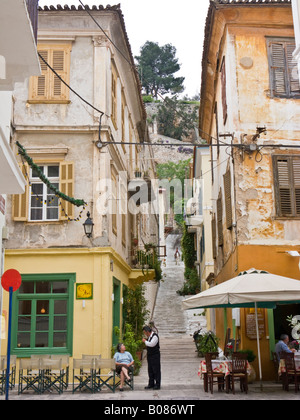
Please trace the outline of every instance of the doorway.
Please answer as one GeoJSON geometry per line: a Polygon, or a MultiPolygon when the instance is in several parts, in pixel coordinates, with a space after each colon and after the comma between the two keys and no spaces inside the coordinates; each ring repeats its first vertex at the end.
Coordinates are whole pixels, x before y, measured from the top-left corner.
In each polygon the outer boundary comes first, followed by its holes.
{"type": "Polygon", "coordinates": [[[113,339],[112,338],[113,346],[114,346],[118,344],[119,340],[119,335],[115,333],[115,327],[118,327],[120,330],[120,307],[121,287],[121,282],[113,276],[113,298],[114,296],[113,303],[113,329],[112,333],[113,339]]]}
{"type": "Polygon", "coordinates": [[[287,317],[291,315],[295,316],[300,314],[300,304],[287,304],[283,305],[279,305],[273,310],[274,320],[274,328],[275,342],[277,342],[282,334],[288,334],[290,341],[294,340],[291,334],[292,328],[287,321],[287,317]]]}

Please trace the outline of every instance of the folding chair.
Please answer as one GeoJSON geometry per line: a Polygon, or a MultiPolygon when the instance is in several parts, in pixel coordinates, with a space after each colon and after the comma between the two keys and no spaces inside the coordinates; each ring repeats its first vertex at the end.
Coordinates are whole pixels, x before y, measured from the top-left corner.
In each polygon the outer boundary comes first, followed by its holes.
{"type": "Polygon", "coordinates": [[[73,359],[73,393],[75,393],[78,389],[81,393],[82,390],[93,392],[93,386],[94,364],[94,359],[88,360],[90,359],[73,359]]]}
{"type": "Polygon", "coordinates": [[[65,373],[62,367],[62,359],[44,359],[44,357],[41,361],[41,370],[42,374],[41,387],[41,392],[50,391],[48,392],[57,391],[60,395],[63,391],[64,386],[63,379],[65,373]]]}
{"type": "Polygon", "coordinates": [[[68,388],[69,384],[69,356],[67,355],[51,355],[51,359],[54,360],[61,360],[62,362],[62,368],[64,372],[62,380],[63,380],[63,386],[66,390],[68,388]]]}
{"type": "MultiPolygon", "coordinates": [[[[128,385],[132,391],[133,389],[134,391],[134,366],[133,366],[128,370],[128,374],[130,378],[130,380],[125,379],[124,385],[128,385]]],[[[116,383],[115,387],[116,389],[119,385],[120,387],[121,380],[120,382],[120,374],[116,372],[116,378],[118,378],[119,379],[116,383]]]]}
{"type": "Polygon", "coordinates": [[[103,386],[107,386],[111,391],[115,392],[116,384],[116,366],[115,359],[113,358],[111,359],[95,359],[94,385],[94,391],[98,391],[102,390],[103,386]]]}
{"type": "Polygon", "coordinates": [[[32,390],[40,394],[41,392],[42,378],[40,366],[40,359],[20,359],[19,366],[19,381],[18,394],[25,392],[23,391],[32,390]]]}
{"type": "MultiPolygon", "coordinates": [[[[15,387],[16,371],[16,356],[11,354],[10,358],[10,362],[9,381],[9,388],[12,389],[15,387]]],[[[4,392],[5,391],[6,381],[7,359],[5,355],[3,358],[2,356],[2,366],[0,370],[1,374],[0,383],[0,395],[1,393],[1,385],[3,385],[4,392]],[[3,379],[3,384],[2,382],[3,379]]]]}

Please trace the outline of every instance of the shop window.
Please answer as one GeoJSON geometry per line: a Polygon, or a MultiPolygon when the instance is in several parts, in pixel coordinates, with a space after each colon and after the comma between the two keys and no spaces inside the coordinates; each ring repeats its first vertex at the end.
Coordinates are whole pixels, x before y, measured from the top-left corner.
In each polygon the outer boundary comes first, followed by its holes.
{"type": "Polygon", "coordinates": [[[58,274],[38,275],[22,275],[22,284],[18,291],[15,292],[13,298],[13,318],[14,322],[12,336],[12,353],[22,357],[26,357],[32,354],[72,354],[73,328],[73,295],[75,279],[75,274],[58,274]]]}

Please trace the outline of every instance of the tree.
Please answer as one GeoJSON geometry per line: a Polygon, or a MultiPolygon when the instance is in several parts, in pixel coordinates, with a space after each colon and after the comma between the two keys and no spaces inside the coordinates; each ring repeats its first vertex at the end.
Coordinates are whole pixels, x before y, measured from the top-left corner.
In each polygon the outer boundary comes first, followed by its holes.
{"type": "Polygon", "coordinates": [[[140,48],[140,56],[135,57],[138,63],[138,70],[140,75],[143,88],[145,88],[147,95],[152,95],[157,99],[159,93],[163,95],[170,92],[175,93],[181,93],[184,89],[183,84],[185,77],[174,77],[174,74],[180,70],[180,66],[176,57],[176,48],[170,44],[167,44],[161,47],[156,43],[148,41],[140,48]]]}
{"type": "Polygon", "coordinates": [[[176,96],[172,98],[165,98],[164,103],[159,105],[157,118],[158,126],[159,133],[166,136],[179,140],[182,140],[183,137],[188,137],[195,128],[198,122],[198,108],[195,107],[191,109],[188,105],[182,102],[178,101],[176,96]]]}

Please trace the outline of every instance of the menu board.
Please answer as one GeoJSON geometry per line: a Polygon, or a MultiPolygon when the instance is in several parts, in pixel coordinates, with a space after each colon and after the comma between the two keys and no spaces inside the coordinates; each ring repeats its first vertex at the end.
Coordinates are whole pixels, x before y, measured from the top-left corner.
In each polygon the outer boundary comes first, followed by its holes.
{"type": "MultiPolygon", "coordinates": [[[[257,339],[256,326],[255,313],[253,309],[248,309],[248,307],[245,311],[246,327],[246,335],[248,339],[255,340],[257,339]]],[[[258,310],[258,320],[259,338],[261,339],[265,334],[265,321],[264,310],[258,310]]]]}

